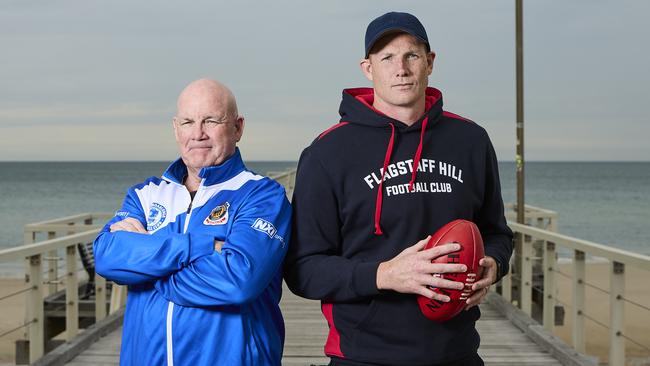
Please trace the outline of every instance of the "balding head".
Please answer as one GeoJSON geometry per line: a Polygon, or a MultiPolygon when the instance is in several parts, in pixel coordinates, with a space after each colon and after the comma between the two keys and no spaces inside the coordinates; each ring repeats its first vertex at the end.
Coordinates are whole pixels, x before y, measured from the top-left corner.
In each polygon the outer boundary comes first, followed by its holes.
{"type": "Polygon", "coordinates": [[[176,140],[183,160],[188,168],[189,174],[197,174],[201,168],[220,164],[234,154],[236,145],[243,133],[244,121],[243,117],[239,115],[234,95],[226,86],[216,81],[207,79],[200,79],[189,84],[180,94],[177,104],[177,113],[173,123],[176,140]]]}
{"type": "Polygon", "coordinates": [[[200,105],[211,104],[227,113],[229,117],[238,117],[238,110],[235,97],[228,87],[217,81],[209,79],[200,79],[190,83],[180,94],[177,103],[177,112],[200,105]]]}

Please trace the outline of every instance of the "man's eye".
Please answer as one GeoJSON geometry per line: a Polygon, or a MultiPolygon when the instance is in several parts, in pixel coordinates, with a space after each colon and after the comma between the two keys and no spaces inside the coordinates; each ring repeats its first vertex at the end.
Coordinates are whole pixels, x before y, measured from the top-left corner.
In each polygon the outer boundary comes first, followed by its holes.
{"type": "Polygon", "coordinates": [[[207,119],[203,122],[207,125],[210,126],[215,126],[220,124],[222,122],[212,119],[207,119]]]}
{"type": "Polygon", "coordinates": [[[194,121],[190,121],[186,120],[187,121],[183,121],[179,124],[182,126],[190,126],[193,122],[194,121]]]}
{"type": "Polygon", "coordinates": [[[381,59],[383,61],[388,61],[393,57],[391,56],[386,56],[381,59]]]}
{"type": "Polygon", "coordinates": [[[418,59],[419,57],[419,55],[415,54],[412,54],[408,55],[408,58],[411,59],[418,59]]]}

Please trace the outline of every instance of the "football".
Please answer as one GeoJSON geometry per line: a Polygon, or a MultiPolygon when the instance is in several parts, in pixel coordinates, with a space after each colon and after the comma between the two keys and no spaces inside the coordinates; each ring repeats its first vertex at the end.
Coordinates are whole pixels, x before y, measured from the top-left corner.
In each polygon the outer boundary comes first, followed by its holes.
{"type": "Polygon", "coordinates": [[[465,288],[461,290],[438,288],[431,288],[434,292],[450,296],[450,302],[443,302],[418,295],[418,304],[423,315],[432,320],[439,322],[444,322],[454,317],[465,307],[466,301],[472,292],[471,288],[472,284],[481,278],[483,268],[479,266],[479,262],[484,256],[483,242],[478,228],[473,222],[458,219],[448,223],[438,230],[431,238],[424,249],[428,249],[440,245],[451,243],[457,243],[461,244],[461,250],[435,258],[431,263],[458,263],[467,265],[468,270],[463,273],[452,273],[434,274],[434,276],[450,280],[465,283],[465,288]]]}

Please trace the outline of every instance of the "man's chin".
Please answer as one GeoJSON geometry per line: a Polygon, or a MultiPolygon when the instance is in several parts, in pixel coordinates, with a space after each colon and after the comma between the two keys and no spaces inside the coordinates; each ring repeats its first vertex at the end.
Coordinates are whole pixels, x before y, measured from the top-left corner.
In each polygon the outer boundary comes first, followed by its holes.
{"type": "Polygon", "coordinates": [[[215,165],[209,161],[211,160],[204,158],[190,158],[185,161],[186,167],[194,169],[199,170],[204,167],[208,166],[213,165],[215,165]]]}

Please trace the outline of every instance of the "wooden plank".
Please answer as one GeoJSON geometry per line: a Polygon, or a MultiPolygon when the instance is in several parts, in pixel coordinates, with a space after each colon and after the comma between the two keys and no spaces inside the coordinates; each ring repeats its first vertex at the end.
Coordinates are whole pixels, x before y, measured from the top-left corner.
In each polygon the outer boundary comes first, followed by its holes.
{"type": "Polygon", "coordinates": [[[572,336],[573,346],[576,351],[582,353],[586,353],[585,320],[585,310],[586,288],[585,282],[586,274],[585,253],[576,249],[574,252],[574,275],[572,281],[572,288],[573,306],[572,310],[573,316],[573,323],[572,336]]]}
{"type": "MultiPolygon", "coordinates": [[[[30,323],[27,328],[27,332],[29,341],[29,360],[37,360],[43,356],[44,352],[44,308],[43,301],[42,268],[41,255],[37,254],[28,258],[27,263],[27,272],[28,274],[27,283],[30,290],[27,294],[27,312],[26,321],[30,323]]],[[[27,236],[32,234],[25,234],[27,243],[27,236]]]]}
{"type": "Polygon", "coordinates": [[[614,366],[625,366],[625,340],[622,336],[624,328],[624,303],[623,298],[625,291],[625,265],[615,261],[611,263],[610,282],[610,316],[609,343],[610,347],[609,354],[609,365],[614,366]]]}
{"type": "MultiPolygon", "coordinates": [[[[486,365],[493,366],[501,365],[510,366],[558,366],[562,364],[548,352],[536,344],[502,314],[492,304],[486,303],[481,305],[482,319],[476,324],[482,340],[479,353],[484,360],[486,365]]],[[[281,305],[285,321],[286,330],[285,345],[282,364],[286,366],[309,365],[328,365],[329,359],[323,354],[323,348],[327,335],[328,329],[327,324],[320,310],[320,302],[300,298],[292,294],[285,288],[281,305]]],[[[119,351],[122,329],[120,328],[100,340],[70,362],[67,366],[77,366],[90,364],[97,365],[117,365],[119,361],[119,351]]]]}
{"type": "Polygon", "coordinates": [[[76,336],[79,330],[78,317],[79,312],[78,289],[78,282],[76,266],[77,257],[76,256],[76,245],[71,245],[66,248],[66,279],[65,283],[66,289],[66,340],[69,342],[76,336]]]}

